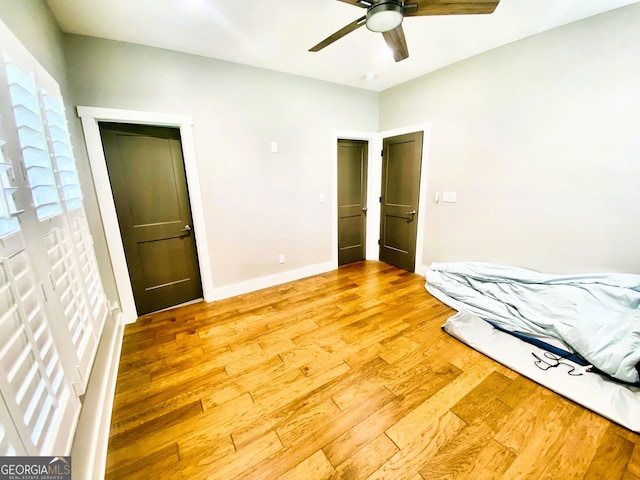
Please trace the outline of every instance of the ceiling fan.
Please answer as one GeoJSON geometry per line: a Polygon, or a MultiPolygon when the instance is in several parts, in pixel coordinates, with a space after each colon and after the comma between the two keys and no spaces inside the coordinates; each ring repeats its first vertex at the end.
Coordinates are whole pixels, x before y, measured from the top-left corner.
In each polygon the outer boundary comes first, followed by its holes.
{"type": "Polygon", "coordinates": [[[403,17],[441,15],[478,14],[489,14],[494,11],[500,0],[411,0],[407,2],[399,0],[338,0],[367,10],[366,14],[331,35],[313,47],[308,51],[317,52],[348,34],[364,25],[371,31],[382,33],[387,44],[391,49],[396,62],[406,59],[409,55],[406,41],[402,26],[403,17]]]}

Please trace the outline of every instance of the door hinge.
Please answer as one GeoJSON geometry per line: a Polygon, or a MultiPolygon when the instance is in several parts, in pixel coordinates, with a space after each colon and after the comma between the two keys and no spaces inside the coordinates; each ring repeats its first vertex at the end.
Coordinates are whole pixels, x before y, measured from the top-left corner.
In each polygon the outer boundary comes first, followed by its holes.
{"type": "Polygon", "coordinates": [[[379,246],[380,244],[380,240],[379,238],[377,242],[378,244],[379,246]]]}
{"type": "Polygon", "coordinates": [[[380,196],[379,199],[379,203],[382,203],[382,196],[380,196]]]}
{"type": "Polygon", "coordinates": [[[384,155],[384,150],[381,150],[381,157],[385,156],[384,155]]]}
{"type": "Polygon", "coordinates": [[[27,176],[25,171],[25,167],[22,161],[20,163],[19,161],[20,173],[21,171],[23,181],[25,181],[27,180],[27,176]]]}

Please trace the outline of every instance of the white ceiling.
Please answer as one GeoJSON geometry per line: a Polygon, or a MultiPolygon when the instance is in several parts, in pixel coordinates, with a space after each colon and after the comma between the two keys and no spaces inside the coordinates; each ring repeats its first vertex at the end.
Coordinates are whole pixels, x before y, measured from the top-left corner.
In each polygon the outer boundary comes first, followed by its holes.
{"type": "Polygon", "coordinates": [[[46,0],[61,28],[65,32],[159,47],[303,76],[376,91],[380,91],[474,55],[551,28],[640,1],[636,0],[501,0],[494,14],[404,18],[403,25],[410,55],[408,59],[395,64],[381,35],[362,27],[317,53],[307,52],[310,48],[331,34],[364,14],[366,10],[335,0],[46,0]],[[364,79],[366,73],[376,73],[375,80],[364,79]]]}

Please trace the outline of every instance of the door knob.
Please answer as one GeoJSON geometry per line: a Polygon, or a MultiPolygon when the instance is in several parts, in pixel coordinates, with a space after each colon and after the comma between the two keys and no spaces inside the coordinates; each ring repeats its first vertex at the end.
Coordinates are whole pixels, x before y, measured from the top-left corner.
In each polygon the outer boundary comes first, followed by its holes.
{"type": "Polygon", "coordinates": [[[411,215],[409,216],[411,217],[407,218],[407,223],[411,223],[413,220],[416,213],[416,212],[417,211],[413,210],[409,212],[404,213],[407,215],[411,215]]]}
{"type": "Polygon", "coordinates": [[[367,209],[368,210],[365,206],[363,209],[362,207],[362,212],[367,213],[367,209]]]}
{"type": "Polygon", "coordinates": [[[192,230],[192,229],[189,224],[185,225],[185,227],[180,230],[182,231],[186,231],[188,232],[192,230]]]}

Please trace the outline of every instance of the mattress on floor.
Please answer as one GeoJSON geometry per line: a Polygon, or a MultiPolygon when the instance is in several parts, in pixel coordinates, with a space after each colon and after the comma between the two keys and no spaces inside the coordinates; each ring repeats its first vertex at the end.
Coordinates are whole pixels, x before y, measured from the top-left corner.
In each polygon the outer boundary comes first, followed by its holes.
{"type": "Polygon", "coordinates": [[[628,274],[606,274],[552,275],[519,268],[479,262],[433,263],[426,273],[426,288],[431,294],[456,310],[462,309],[494,322],[507,330],[533,336],[551,337],[557,345],[578,354],[601,371],[619,380],[633,384],[640,382],[640,275],[628,274]]]}
{"type": "Polygon", "coordinates": [[[587,367],[559,357],[548,350],[524,341],[496,328],[481,317],[461,309],[457,314],[449,318],[442,327],[446,332],[478,351],[532,380],[602,416],[635,432],[640,432],[640,387],[623,383],[600,374],[589,371],[587,367]]]}

